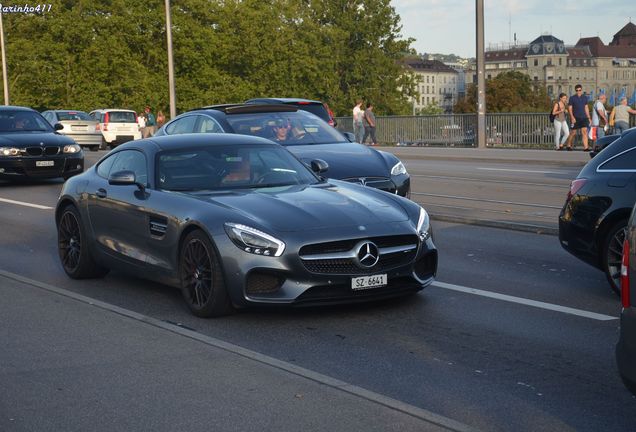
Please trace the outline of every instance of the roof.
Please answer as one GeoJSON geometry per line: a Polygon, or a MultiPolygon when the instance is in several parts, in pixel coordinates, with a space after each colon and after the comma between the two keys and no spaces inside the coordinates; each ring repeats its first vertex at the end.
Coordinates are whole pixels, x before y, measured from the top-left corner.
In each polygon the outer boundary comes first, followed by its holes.
{"type": "Polygon", "coordinates": [[[204,134],[198,133],[193,134],[183,134],[153,137],[147,139],[131,141],[116,147],[121,148],[145,146],[148,142],[152,142],[162,150],[170,150],[188,147],[206,147],[212,145],[256,145],[264,145],[278,146],[278,144],[263,138],[251,136],[234,134],[214,134],[208,133],[204,134]]]}
{"type": "Polygon", "coordinates": [[[403,60],[403,64],[404,64],[414,70],[420,72],[430,71],[431,72],[439,72],[452,73],[459,74],[456,70],[449,66],[438,60],[424,60],[418,57],[410,57],[403,60]]]}
{"type": "Polygon", "coordinates": [[[10,111],[8,110],[15,111],[35,111],[35,110],[29,107],[15,106],[6,106],[0,105],[0,111],[10,111]]]}
{"type": "Polygon", "coordinates": [[[299,109],[294,105],[267,103],[260,104],[256,103],[245,103],[243,104],[229,104],[215,105],[199,108],[196,110],[214,110],[223,112],[227,114],[262,113],[269,112],[295,112],[299,109]]]}
{"type": "MultiPolygon", "coordinates": [[[[605,58],[636,58],[636,44],[632,45],[624,44],[615,44],[605,45],[599,37],[588,37],[579,39],[574,49],[580,49],[587,48],[590,52],[590,56],[605,58]]],[[[568,47],[568,51],[569,53],[572,49],[568,47]]]]}
{"type": "Polygon", "coordinates": [[[620,30],[614,35],[614,38],[628,36],[636,36],[636,25],[634,24],[630,21],[620,30]]]}
{"type": "Polygon", "coordinates": [[[551,35],[542,35],[531,42],[528,47],[526,55],[528,56],[535,55],[563,55],[567,53],[563,41],[551,35]]]}
{"type": "Polygon", "coordinates": [[[587,46],[577,46],[575,47],[571,47],[567,49],[568,58],[575,59],[588,59],[593,57],[590,48],[587,46]]]}
{"type": "Polygon", "coordinates": [[[314,100],[298,98],[275,98],[267,97],[265,98],[253,98],[246,101],[246,103],[275,103],[292,104],[296,103],[311,104],[322,104],[322,102],[314,100]]]}
{"type": "Polygon", "coordinates": [[[485,54],[485,61],[495,61],[518,60],[525,60],[526,56],[527,48],[512,48],[505,50],[487,51],[485,54]]]}

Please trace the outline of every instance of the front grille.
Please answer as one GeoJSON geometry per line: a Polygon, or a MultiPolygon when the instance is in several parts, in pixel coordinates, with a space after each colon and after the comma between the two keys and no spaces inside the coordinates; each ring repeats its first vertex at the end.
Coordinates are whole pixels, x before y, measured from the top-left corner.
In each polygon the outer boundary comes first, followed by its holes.
{"type": "Polygon", "coordinates": [[[28,147],[25,149],[27,154],[30,156],[41,156],[43,153],[43,148],[41,147],[28,147]]]}
{"type": "Polygon", "coordinates": [[[56,146],[52,146],[42,147],[30,146],[32,147],[26,147],[25,151],[28,156],[43,156],[41,155],[52,156],[60,154],[60,147],[56,146]]]}
{"type": "Polygon", "coordinates": [[[45,147],[44,152],[45,155],[50,156],[56,155],[60,153],[60,147],[47,146],[49,147],[45,147]]]}
{"type": "Polygon", "coordinates": [[[355,239],[303,246],[300,250],[300,257],[305,268],[312,273],[326,275],[366,275],[391,270],[408,264],[413,261],[417,253],[418,238],[414,235],[401,235],[370,238],[355,239]],[[387,248],[402,247],[411,249],[380,254],[378,262],[371,268],[361,268],[354,257],[357,252],[355,248],[359,243],[367,240],[373,242],[381,251],[387,248]],[[320,259],[316,256],[325,254],[350,255],[320,259]]]}
{"type": "Polygon", "coordinates": [[[341,180],[348,182],[359,184],[375,188],[389,192],[394,193],[396,192],[396,187],[392,180],[388,178],[380,177],[355,177],[353,178],[346,178],[341,180]]]}

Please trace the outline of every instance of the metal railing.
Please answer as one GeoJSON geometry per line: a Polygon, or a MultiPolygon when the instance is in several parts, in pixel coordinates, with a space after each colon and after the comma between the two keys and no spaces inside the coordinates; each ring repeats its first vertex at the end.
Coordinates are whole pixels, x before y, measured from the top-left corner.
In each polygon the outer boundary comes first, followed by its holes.
{"type": "MultiPolygon", "coordinates": [[[[413,116],[380,116],[376,118],[378,142],[385,144],[411,146],[431,146],[476,147],[476,114],[445,114],[443,115],[413,116]]],[[[522,113],[506,114],[495,113],[486,115],[486,146],[491,147],[506,148],[538,148],[549,149],[554,148],[554,126],[549,122],[548,113],[522,113]]],[[[352,117],[337,117],[338,129],[344,132],[353,132],[352,117]]],[[[630,123],[631,127],[636,125],[636,119],[632,116],[630,123]]],[[[577,141],[581,140],[579,134],[577,141]]]]}

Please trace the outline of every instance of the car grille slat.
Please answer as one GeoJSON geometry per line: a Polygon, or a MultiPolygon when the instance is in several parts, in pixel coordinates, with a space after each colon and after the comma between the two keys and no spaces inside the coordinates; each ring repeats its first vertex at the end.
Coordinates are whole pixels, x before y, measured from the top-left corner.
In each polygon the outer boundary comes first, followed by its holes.
{"type": "Polygon", "coordinates": [[[35,146],[31,146],[24,149],[23,153],[27,155],[36,157],[44,155],[49,156],[54,156],[59,154],[61,149],[57,146],[49,146],[45,147],[35,146]]]}

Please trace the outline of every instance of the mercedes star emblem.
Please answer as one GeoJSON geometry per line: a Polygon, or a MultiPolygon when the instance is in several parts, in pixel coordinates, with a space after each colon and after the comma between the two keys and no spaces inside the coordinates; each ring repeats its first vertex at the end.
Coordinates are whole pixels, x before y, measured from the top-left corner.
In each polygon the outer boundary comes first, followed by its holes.
{"type": "Polygon", "coordinates": [[[379,259],[379,248],[373,243],[368,241],[361,244],[358,248],[356,256],[358,262],[361,267],[366,268],[370,268],[376,265],[379,259]]]}

